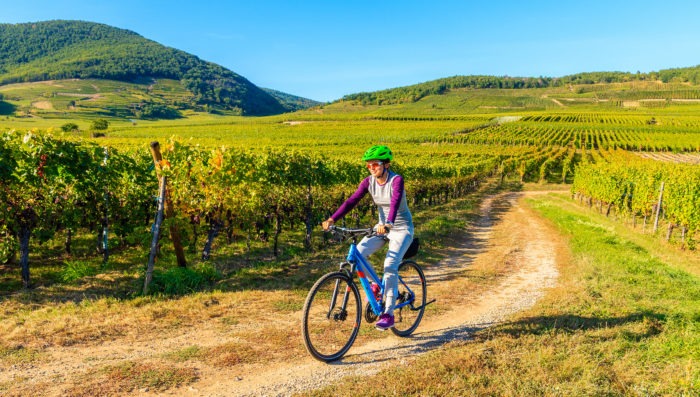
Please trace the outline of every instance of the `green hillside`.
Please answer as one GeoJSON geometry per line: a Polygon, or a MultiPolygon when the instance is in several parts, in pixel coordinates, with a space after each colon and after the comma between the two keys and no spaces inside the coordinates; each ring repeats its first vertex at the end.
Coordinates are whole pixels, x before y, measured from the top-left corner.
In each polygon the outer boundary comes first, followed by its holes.
{"type": "Polygon", "coordinates": [[[293,95],[276,90],[267,88],[261,88],[266,92],[278,100],[284,107],[290,111],[295,111],[305,109],[323,104],[317,101],[293,95]]]}
{"type": "MultiPolygon", "coordinates": [[[[141,107],[152,108],[162,106],[168,107],[171,116],[178,111],[187,109],[231,111],[245,115],[265,115],[282,113],[293,108],[234,72],[185,52],[159,44],[130,31],[96,23],[77,21],[48,21],[33,23],[11,24],[0,24],[0,85],[46,81],[78,79],[93,79],[108,80],[134,84],[146,93],[141,100],[129,101],[129,106],[122,106],[112,116],[122,116],[124,112],[141,107]],[[170,86],[169,90],[175,92],[174,96],[160,96],[152,97],[147,93],[155,83],[164,79],[177,81],[181,87],[170,86]]],[[[133,112],[132,118],[144,113],[141,109],[140,113],[133,112]]],[[[6,105],[0,111],[9,112],[6,105]]],[[[99,83],[93,81],[93,85],[100,87],[99,83]]],[[[24,96],[22,100],[34,100],[24,96]]]]}
{"type": "MultiPolygon", "coordinates": [[[[697,86],[700,82],[700,66],[694,67],[668,69],[655,72],[645,73],[607,72],[589,72],[555,78],[549,77],[521,77],[472,75],[468,76],[456,76],[439,79],[413,85],[372,92],[364,92],[347,95],[338,101],[380,105],[415,102],[425,97],[432,95],[442,95],[452,90],[467,89],[510,89],[519,90],[537,88],[564,88],[572,92],[580,93],[605,90],[614,92],[619,91],[620,86],[615,84],[636,82],[641,83],[670,83],[683,84],[685,90],[689,86],[697,86]]],[[[654,86],[645,86],[646,90],[658,91],[658,84],[654,86]]]]}
{"type": "Polygon", "coordinates": [[[38,117],[50,119],[91,119],[97,117],[115,117],[129,119],[171,119],[183,117],[189,107],[186,105],[193,102],[193,94],[184,88],[179,81],[170,79],[151,79],[143,82],[133,83],[112,80],[90,79],[68,79],[23,83],[17,83],[0,86],[0,93],[6,101],[6,107],[0,106],[0,115],[13,115],[19,118],[34,118],[38,117]]]}

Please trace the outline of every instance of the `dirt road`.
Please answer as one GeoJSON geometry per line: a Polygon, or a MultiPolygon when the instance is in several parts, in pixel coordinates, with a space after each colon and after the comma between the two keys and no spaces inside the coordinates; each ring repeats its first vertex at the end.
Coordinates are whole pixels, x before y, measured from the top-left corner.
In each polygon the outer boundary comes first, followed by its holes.
{"type": "Polygon", "coordinates": [[[299,362],[279,364],[236,379],[215,378],[205,379],[189,388],[185,395],[228,396],[283,396],[329,384],[345,376],[375,373],[388,366],[405,365],[418,354],[438,348],[451,341],[469,339],[474,332],[499,323],[515,312],[531,307],[557,279],[557,258],[563,247],[563,242],[549,226],[519,202],[524,196],[520,193],[508,193],[486,199],[481,206],[481,214],[475,224],[470,226],[461,246],[454,249],[451,256],[427,272],[429,299],[437,299],[436,306],[444,297],[430,292],[440,289],[436,286],[458,273],[467,271],[481,261],[502,261],[505,265],[503,277],[487,292],[478,296],[470,296],[464,306],[436,317],[426,316],[415,334],[410,339],[393,336],[361,346],[354,346],[341,361],[331,364],[324,364],[309,358],[299,362]]]}

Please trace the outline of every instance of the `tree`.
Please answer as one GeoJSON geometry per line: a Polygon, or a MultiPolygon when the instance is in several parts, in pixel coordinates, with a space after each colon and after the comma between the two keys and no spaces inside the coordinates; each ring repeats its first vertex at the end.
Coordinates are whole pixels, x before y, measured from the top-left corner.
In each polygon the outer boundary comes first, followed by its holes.
{"type": "Polygon", "coordinates": [[[91,125],[91,129],[94,130],[101,130],[99,131],[107,130],[109,126],[109,122],[107,120],[103,119],[98,119],[94,121],[93,121],[91,125]]]}
{"type": "Polygon", "coordinates": [[[70,122],[61,126],[61,130],[65,132],[72,132],[77,131],[79,130],[79,126],[75,123],[70,122]]]}

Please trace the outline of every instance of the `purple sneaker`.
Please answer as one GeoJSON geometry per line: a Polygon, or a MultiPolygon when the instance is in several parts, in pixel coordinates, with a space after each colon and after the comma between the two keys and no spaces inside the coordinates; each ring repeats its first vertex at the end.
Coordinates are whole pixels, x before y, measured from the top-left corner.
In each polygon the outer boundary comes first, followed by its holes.
{"type": "Polygon", "coordinates": [[[377,329],[382,330],[382,331],[393,327],[394,325],[394,316],[389,314],[381,314],[378,321],[375,325],[377,329]]]}

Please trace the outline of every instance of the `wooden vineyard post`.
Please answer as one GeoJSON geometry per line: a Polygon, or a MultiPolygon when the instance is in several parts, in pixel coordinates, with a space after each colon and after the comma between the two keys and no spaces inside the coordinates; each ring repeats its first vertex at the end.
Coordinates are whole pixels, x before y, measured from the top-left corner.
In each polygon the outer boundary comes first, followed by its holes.
{"type": "MultiPolygon", "coordinates": [[[[182,267],[186,267],[186,260],[183,247],[182,245],[179,231],[176,225],[172,224],[170,226],[170,235],[173,242],[175,253],[177,258],[178,266],[182,267]]],[[[159,173],[162,157],[159,144],[157,141],[153,141],[150,146],[156,170],[159,173]]],[[[167,189],[165,189],[164,200],[164,210],[166,218],[171,218],[174,216],[174,212],[171,200],[168,198],[167,189]]],[[[162,185],[166,185],[166,179],[164,175],[160,177],[162,185]]]]}
{"type": "Polygon", "coordinates": [[[161,225],[164,217],[164,205],[166,190],[165,177],[160,178],[157,210],[154,223],[152,240],[144,283],[143,294],[147,296],[148,290],[148,286],[152,280],[152,276],[158,244],[161,229],[161,225]]]}
{"type": "MultiPolygon", "coordinates": [[[[109,203],[109,190],[106,186],[104,189],[104,196],[105,206],[103,215],[102,226],[103,227],[101,239],[101,244],[103,256],[103,264],[107,264],[109,257],[109,243],[108,239],[109,225],[108,211],[109,203]]],[[[109,151],[105,146],[104,151],[104,159],[102,164],[105,169],[108,163],[109,155],[109,151]]]]}
{"type": "Polygon", "coordinates": [[[653,229],[653,233],[655,234],[657,232],[658,226],[659,215],[661,211],[662,202],[663,198],[664,184],[665,184],[662,180],[661,184],[658,202],[657,204],[655,218],[653,229]]]}

